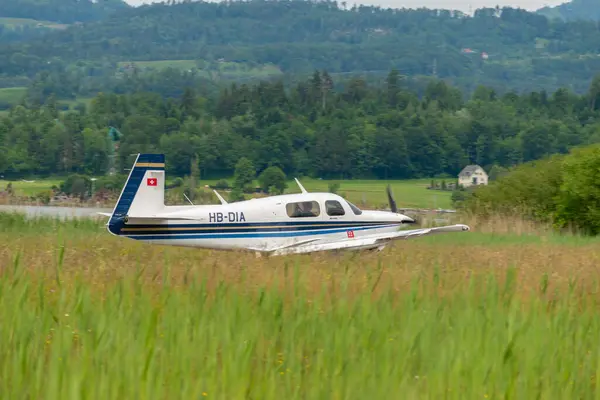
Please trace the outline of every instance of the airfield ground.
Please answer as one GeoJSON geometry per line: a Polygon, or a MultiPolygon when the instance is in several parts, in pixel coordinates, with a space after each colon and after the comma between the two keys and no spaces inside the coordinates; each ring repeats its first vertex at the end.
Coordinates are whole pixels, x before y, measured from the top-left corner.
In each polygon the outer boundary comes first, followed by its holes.
{"type": "MultiPolygon", "coordinates": [[[[329,191],[329,183],[340,183],[338,194],[345,196],[348,200],[359,206],[365,204],[371,207],[387,207],[386,186],[390,184],[399,207],[414,208],[438,208],[447,209],[452,208],[451,199],[451,191],[427,190],[431,180],[429,179],[396,181],[368,180],[321,180],[304,178],[300,181],[308,191],[329,191]]],[[[17,195],[34,196],[42,191],[49,190],[53,185],[58,186],[62,179],[41,179],[30,178],[29,182],[18,180],[13,182],[13,188],[17,195]]],[[[286,192],[293,193],[300,193],[299,189],[294,180],[289,180],[286,192]]],[[[215,185],[218,180],[201,180],[198,185],[215,185]]],[[[8,181],[0,179],[0,191],[7,187],[8,181]]],[[[229,179],[229,183],[233,184],[233,179],[229,179]]],[[[185,198],[181,198],[181,202],[185,202],[185,198]]]]}
{"type": "Polygon", "coordinates": [[[470,221],[472,232],[399,242],[380,253],[325,254],[256,259],[252,254],[229,253],[146,245],[109,236],[101,223],[88,221],[53,222],[0,214],[0,343],[0,398],[174,398],[255,398],[457,398],[593,398],[600,393],[598,267],[600,259],[599,240],[556,235],[531,224],[512,220],[470,221]]]}

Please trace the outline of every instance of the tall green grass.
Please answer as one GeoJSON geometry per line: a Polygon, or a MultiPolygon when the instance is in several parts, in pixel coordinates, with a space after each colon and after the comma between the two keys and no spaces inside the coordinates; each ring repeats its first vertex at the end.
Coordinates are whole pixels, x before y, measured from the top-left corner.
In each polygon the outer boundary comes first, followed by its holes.
{"type": "Polygon", "coordinates": [[[593,268],[600,254],[592,242],[574,249],[575,239],[544,243],[527,241],[520,250],[517,235],[495,235],[501,242],[492,246],[488,236],[471,233],[416,239],[409,246],[376,255],[357,254],[347,257],[328,255],[259,259],[243,254],[218,255],[209,251],[157,247],[112,237],[104,230],[103,221],[26,218],[17,214],[0,214],[0,399],[171,399],[175,398],[260,399],[390,399],[599,398],[597,383],[600,373],[600,322],[597,274],[593,268]]]}
{"type": "MultiPolygon", "coordinates": [[[[56,263],[47,270],[47,279],[34,283],[16,257],[12,266],[5,266],[0,281],[0,397],[60,399],[109,398],[171,399],[175,398],[264,399],[334,398],[338,399],[393,398],[591,398],[600,395],[596,382],[600,373],[597,342],[600,331],[600,317],[595,311],[598,302],[592,297],[583,299],[573,294],[552,301],[544,297],[544,281],[540,281],[540,297],[523,303],[513,295],[514,271],[509,271],[505,281],[471,279],[459,290],[443,295],[444,280],[415,281],[411,291],[397,294],[389,283],[377,282],[376,273],[364,292],[342,292],[332,299],[325,283],[319,296],[308,296],[299,284],[279,289],[266,285],[251,292],[236,290],[225,282],[210,282],[200,275],[190,277],[185,288],[171,286],[167,281],[150,288],[131,274],[99,296],[90,285],[78,280],[71,286],[61,285],[61,250],[56,251],[56,263]],[[389,287],[373,300],[370,288],[377,284],[389,287]]],[[[289,273],[300,274],[298,266],[289,273]]]]}
{"type": "Polygon", "coordinates": [[[33,216],[28,216],[24,213],[13,211],[15,212],[0,212],[0,233],[5,233],[27,235],[39,235],[43,234],[61,232],[75,236],[83,233],[98,232],[105,228],[106,219],[78,218],[65,218],[50,216],[43,216],[39,215],[33,216]]]}

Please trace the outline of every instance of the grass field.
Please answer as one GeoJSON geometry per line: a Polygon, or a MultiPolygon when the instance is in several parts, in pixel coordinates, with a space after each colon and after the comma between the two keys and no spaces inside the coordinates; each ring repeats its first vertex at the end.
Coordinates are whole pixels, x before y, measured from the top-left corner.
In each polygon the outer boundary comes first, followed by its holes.
{"type": "Polygon", "coordinates": [[[4,25],[10,27],[27,26],[31,27],[35,26],[54,29],[65,29],[70,25],[64,24],[60,24],[52,22],[31,19],[21,18],[10,18],[0,17],[0,25],[4,25]]]}
{"type": "MultiPolygon", "coordinates": [[[[62,180],[58,179],[37,179],[33,178],[27,180],[32,182],[27,182],[22,180],[12,181],[12,187],[16,195],[23,196],[34,196],[39,193],[43,191],[50,190],[53,185],[59,186],[62,180]]],[[[0,191],[4,190],[9,182],[5,180],[0,180],[0,191]]]]}
{"type": "Polygon", "coordinates": [[[27,92],[27,87],[13,87],[11,88],[0,88],[0,103],[13,104],[17,104],[27,92]]]}
{"type": "Polygon", "coordinates": [[[486,399],[505,398],[595,398],[599,396],[600,356],[597,340],[600,330],[597,265],[600,258],[599,240],[559,237],[532,229],[518,236],[513,229],[524,224],[506,223],[500,227],[473,222],[473,232],[400,242],[378,254],[328,254],[256,259],[253,255],[151,246],[111,237],[98,222],[47,223],[0,215],[0,306],[3,311],[0,326],[0,398],[210,398],[227,399],[250,398],[333,398],[337,399],[386,398],[486,399]]]}
{"type": "MultiPolygon", "coordinates": [[[[300,183],[309,191],[328,191],[329,183],[336,182],[340,184],[338,194],[343,195],[350,201],[358,205],[364,202],[371,205],[388,207],[388,202],[386,192],[386,188],[389,182],[398,206],[410,208],[410,207],[427,208],[442,208],[446,209],[451,208],[451,192],[427,190],[432,179],[397,181],[369,180],[333,181],[322,180],[302,179],[300,183]]],[[[290,180],[287,191],[292,192],[300,192],[295,182],[290,180]]]]}
{"type": "MultiPolygon", "coordinates": [[[[336,181],[319,180],[305,178],[300,181],[308,191],[328,191],[330,182],[340,182],[339,194],[344,196],[359,207],[364,205],[377,208],[388,207],[388,202],[386,192],[387,183],[391,185],[398,207],[415,208],[441,208],[445,209],[452,208],[451,201],[451,192],[426,190],[431,180],[389,181],[368,180],[336,181]]],[[[60,185],[60,179],[44,180],[37,180],[30,178],[36,182],[31,183],[20,181],[13,181],[13,188],[17,194],[32,196],[42,191],[50,189],[54,185],[60,185]]],[[[301,193],[294,180],[287,182],[286,193],[301,193]]],[[[199,185],[214,185],[217,180],[200,180],[199,185]]],[[[8,182],[0,179],[0,191],[5,188],[8,182]]],[[[228,179],[229,184],[233,184],[233,179],[228,179]]],[[[182,204],[186,201],[181,198],[182,204]]],[[[259,185],[258,180],[254,185],[259,185]]]]}
{"type": "Polygon", "coordinates": [[[197,68],[196,61],[192,60],[156,60],[154,61],[131,61],[119,62],[117,65],[120,67],[124,67],[128,65],[134,65],[139,68],[146,69],[146,68],[159,69],[173,68],[185,70],[197,68]]]}
{"type": "MultiPolygon", "coordinates": [[[[440,208],[447,209],[452,208],[451,199],[451,192],[428,190],[431,179],[395,181],[375,180],[322,180],[303,178],[299,180],[307,191],[316,191],[329,192],[329,183],[340,183],[337,193],[359,206],[366,204],[370,207],[389,207],[385,188],[390,184],[398,207],[415,208],[440,208]]],[[[294,180],[288,180],[286,193],[300,193],[300,190],[294,180]]],[[[215,185],[218,180],[201,180],[200,185],[215,185]]],[[[234,179],[226,179],[231,186],[234,179]]],[[[254,185],[258,186],[259,182],[255,180],[254,185]]]]}
{"type": "Polygon", "coordinates": [[[263,65],[252,67],[246,64],[233,62],[221,62],[215,63],[213,67],[199,67],[195,60],[155,60],[153,61],[136,61],[118,62],[119,67],[122,67],[133,64],[142,69],[159,69],[174,68],[184,70],[198,70],[207,77],[217,80],[221,78],[263,78],[267,76],[280,75],[282,74],[281,70],[275,65],[263,65]]]}

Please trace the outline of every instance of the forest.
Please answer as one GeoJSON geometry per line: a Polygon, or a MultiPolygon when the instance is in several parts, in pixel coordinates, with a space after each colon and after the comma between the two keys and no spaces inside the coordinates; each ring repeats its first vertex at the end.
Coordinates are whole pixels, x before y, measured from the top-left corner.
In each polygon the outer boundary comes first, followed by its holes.
{"type": "Polygon", "coordinates": [[[0,41],[0,70],[7,85],[11,78],[38,82],[48,75],[72,82],[81,82],[74,95],[84,95],[88,78],[114,80],[120,75],[118,63],[133,61],[186,60],[210,63],[225,61],[245,65],[272,65],[286,74],[308,76],[315,70],[327,70],[331,75],[352,73],[373,74],[383,78],[392,67],[409,77],[427,76],[444,79],[470,94],[480,85],[490,86],[500,93],[515,90],[522,92],[546,90],[551,92],[564,87],[580,94],[585,92],[593,75],[600,69],[600,30],[594,21],[564,22],[519,9],[500,8],[478,9],[472,17],[457,11],[421,9],[417,10],[399,10],[368,6],[349,6],[344,2],[273,1],[254,0],[215,3],[199,2],[162,3],[139,7],[126,7],[101,19],[71,26],[26,40],[0,41]]]}
{"type": "Polygon", "coordinates": [[[116,127],[122,134],[115,161],[120,169],[130,166],[130,154],[141,152],[164,152],[168,160],[168,173],[179,176],[188,175],[194,159],[204,179],[231,176],[239,159],[245,157],[252,162],[259,173],[270,166],[277,166],[287,174],[339,179],[362,178],[417,178],[456,175],[466,164],[477,163],[488,171],[505,169],[552,154],[565,154],[573,147],[600,142],[600,76],[593,80],[585,94],[579,95],[564,89],[549,93],[543,91],[520,95],[514,92],[500,95],[490,88],[479,86],[470,97],[442,80],[429,82],[422,97],[406,87],[398,70],[391,70],[382,85],[372,85],[357,76],[338,86],[327,71],[315,71],[312,77],[288,89],[279,81],[264,81],[253,84],[234,84],[215,95],[207,95],[187,87],[179,98],[168,98],[148,91],[125,94],[103,93],[67,112],[59,112],[53,95],[41,106],[24,103],[13,108],[0,119],[0,174],[10,178],[78,173],[100,175],[107,172],[109,127],[116,127]]]}
{"type": "Polygon", "coordinates": [[[101,0],[97,1],[91,0],[11,0],[0,2],[0,17],[32,19],[36,20],[47,21],[69,24],[77,22],[87,22],[100,20],[107,17],[117,11],[121,11],[130,7],[127,3],[122,0],[101,0]]]}
{"type": "Polygon", "coordinates": [[[558,19],[566,21],[591,20],[596,21],[600,20],[600,4],[594,0],[573,0],[554,7],[544,7],[536,11],[538,14],[543,15],[551,19],[558,19]]]}

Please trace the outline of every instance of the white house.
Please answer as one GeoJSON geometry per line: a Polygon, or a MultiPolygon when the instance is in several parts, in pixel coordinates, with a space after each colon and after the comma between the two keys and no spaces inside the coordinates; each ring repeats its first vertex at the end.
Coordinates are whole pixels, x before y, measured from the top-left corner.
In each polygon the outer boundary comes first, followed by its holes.
{"type": "Polygon", "coordinates": [[[488,176],[484,169],[478,165],[468,165],[459,173],[458,178],[458,184],[466,188],[475,185],[488,185],[488,176]]]}

